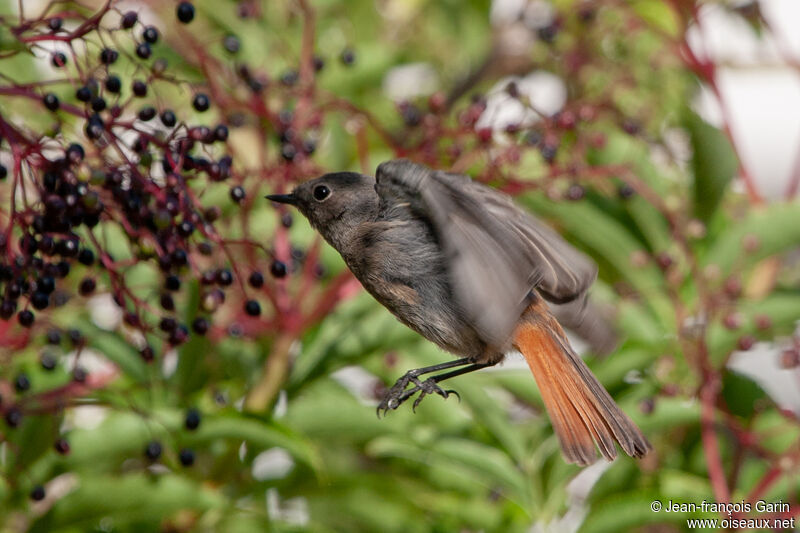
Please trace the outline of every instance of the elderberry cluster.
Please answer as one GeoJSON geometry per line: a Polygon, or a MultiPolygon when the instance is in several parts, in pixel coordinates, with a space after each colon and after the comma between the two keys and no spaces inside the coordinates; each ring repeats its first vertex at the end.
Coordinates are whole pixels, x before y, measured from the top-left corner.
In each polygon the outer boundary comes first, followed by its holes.
{"type": "MultiPolygon", "coordinates": [[[[157,50],[163,36],[155,26],[142,24],[136,11],[119,14],[119,27],[108,31],[130,34],[129,49],[115,49],[105,43],[95,56],[77,59],[59,50],[50,55],[50,65],[66,74],[63,83],[76,87],[67,93],[56,84],[42,85],[41,106],[50,111],[60,130],[71,124],[80,125],[84,140],[58,135],[44,142],[9,123],[0,124],[9,142],[22,147],[28,152],[10,181],[8,168],[0,165],[0,175],[19,197],[12,203],[8,224],[0,233],[0,317],[30,329],[37,323],[37,313],[65,304],[73,296],[89,297],[100,290],[110,292],[123,313],[124,323],[148,337],[156,334],[173,347],[186,341],[191,330],[175,316],[187,275],[200,280],[201,294],[191,332],[204,336],[211,329],[211,316],[225,301],[229,287],[235,287],[242,302],[240,308],[246,316],[259,317],[262,306],[255,297],[243,294],[244,280],[234,285],[237,273],[223,264],[232,257],[215,225],[226,205],[204,205],[201,195],[209,184],[235,180],[228,190],[233,207],[243,205],[248,200],[242,177],[234,172],[234,158],[228,153],[229,125],[224,120],[212,125],[190,124],[191,114],[157,104],[158,85],[169,83],[166,60],[159,57],[148,67],[145,63],[157,50]],[[136,292],[126,285],[125,272],[132,263],[153,263],[161,273],[161,289],[154,298],[136,292]],[[103,234],[107,223],[120,227],[129,244],[127,257],[116,258],[103,234]],[[121,65],[123,56],[136,65],[132,72],[121,65]]],[[[294,160],[296,146],[307,156],[316,148],[311,136],[296,140],[289,113],[280,113],[281,157],[286,161],[294,160]]],[[[213,98],[203,87],[192,88],[187,102],[198,116],[214,108],[213,98]]],[[[190,24],[196,15],[192,2],[178,2],[174,12],[179,23],[190,24]]],[[[256,268],[248,270],[250,289],[262,289],[265,278],[256,268]]],[[[55,16],[45,19],[53,35],[63,31],[63,18],[55,16]]],[[[115,15],[108,6],[90,20],[99,34],[101,20],[115,15]]],[[[283,262],[272,258],[270,270],[277,279],[288,272],[283,262]]],[[[227,35],[223,47],[233,55],[241,46],[236,36],[227,35]]],[[[245,65],[238,66],[252,90],[263,77],[251,75],[245,65]]],[[[140,350],[144,360],[153,360],[155,351],[148,341],[140,350]]]]}

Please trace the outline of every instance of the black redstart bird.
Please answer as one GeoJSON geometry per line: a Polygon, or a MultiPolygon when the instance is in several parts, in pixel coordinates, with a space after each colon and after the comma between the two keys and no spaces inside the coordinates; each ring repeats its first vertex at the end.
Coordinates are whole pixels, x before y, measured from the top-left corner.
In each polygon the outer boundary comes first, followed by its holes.
{"type": "Polygon", "coordinates": [[[629,456],[642,457],[652,447],[628,416],[620,409],[570,345],[564,332],[546,304],[583,300],[598,271],[594,263],[502,193],[461,175],[438,171],[402,159],[381,163],[374,178],[351,172],[331,173],[299,185],[291,194],[266,196],[273,201],[296,206],[332,247],[336,249],[365,289],[407,326],[460,359],[407,372],[389,391],[377,410],[387,413],[418,392],[415,407],[425,395],[435,393],[446,398],[450,392],[437,385],[443,380],[498,363],[514,348],[523,354],[533,374],[567,460],[584,466],[597,460],[595,445],[609,461],[617,456],[615,440],[629,456]],[[422,380],[419,376],[445,371],[422,380]]]}

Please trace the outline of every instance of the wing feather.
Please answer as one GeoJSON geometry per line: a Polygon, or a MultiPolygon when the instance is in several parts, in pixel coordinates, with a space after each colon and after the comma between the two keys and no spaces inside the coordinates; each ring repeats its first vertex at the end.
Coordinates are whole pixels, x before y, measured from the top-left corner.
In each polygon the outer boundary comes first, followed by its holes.
{"type": "Polygon", "coordinates": [[[376,174],[376,189],[385,211],[397,205],[409,205],[413,214],[429,221],[447,259],[450,277],[457,302],[484,341],[491,346],[502,347],[507,343],[526,305],[529,292],[534,287],[550,302],[567,302],[581,296],[596,278],[596,266],[591,260],[564,241],[559,235],[519,207],[506,195],[462,175],[436,171],[406,160],[395,160],[380,164],[376,174]]]}

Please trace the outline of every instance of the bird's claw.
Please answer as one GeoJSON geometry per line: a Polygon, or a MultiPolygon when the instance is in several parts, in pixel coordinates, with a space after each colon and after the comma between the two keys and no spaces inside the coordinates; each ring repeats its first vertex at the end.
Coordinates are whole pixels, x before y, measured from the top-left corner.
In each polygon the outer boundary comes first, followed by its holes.
{"type": "Polygon", "coordinates": [[[410,381],[417,378],[407,374],[397,380],[397,381],[386,393],[383,399],[379,404],[377,408],[377,414],[378,418],[387,414],[388,410],[396,410],[406,398],[403,398],[403,394],[410,381]]]}
{"type": "Polygon", "coordinates": [[[436,393],[446,399],[452,394],[455,394],[460,403],[460,396],[456,390],[446,390],[440,387],[434,379],[430,378],[424,381],[420,381],[416,376],[410,375],[405,375],[397,381],[393,387],[387,392],[377,409],[378,418],[381,416],[381,410],[384,417],[389,409],[395,410],[404,402],[419,391],[419,395],[414,401],[412,405],[412,411],[416,413],[416,408],[425,396],[436,393]],[[405,390],[409,384],[415,384],[412,388],[405,390]]]}

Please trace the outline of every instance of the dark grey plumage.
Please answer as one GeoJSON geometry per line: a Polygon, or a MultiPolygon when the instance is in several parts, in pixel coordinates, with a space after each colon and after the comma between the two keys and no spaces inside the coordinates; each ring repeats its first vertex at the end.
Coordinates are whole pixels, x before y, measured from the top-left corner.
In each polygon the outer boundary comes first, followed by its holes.
{"type": "Polygon", "coordinates": [[[535,289],[549,302],[568,302],[583,296],[597,275],[594,263],[517,205],[506,195],[461,175],[432,170],[404,159],[381,163],[374,178],[354,173],[332,173],[302,184],[282,200],[295,204],[330,244],[337,249],[364,287],[408,326],[446,350],[478,362],[498,362],[511,347],[512,332],[529,302],[530,290],[535,289]],[[330,193],[321,200],[314,197],[320,186],[328,187],[330,193]]]}

